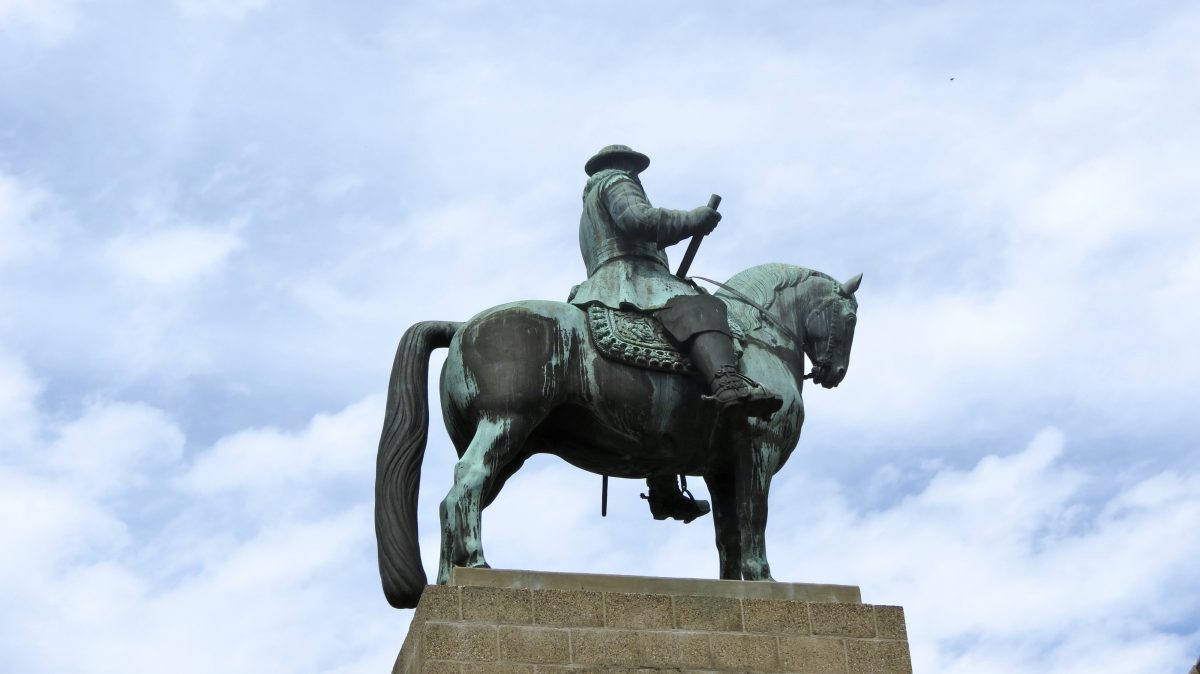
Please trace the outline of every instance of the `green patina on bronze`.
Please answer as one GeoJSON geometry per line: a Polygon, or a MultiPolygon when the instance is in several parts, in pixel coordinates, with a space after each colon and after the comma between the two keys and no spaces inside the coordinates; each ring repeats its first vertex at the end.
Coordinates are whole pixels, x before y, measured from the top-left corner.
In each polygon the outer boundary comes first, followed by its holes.
{"type": "MultiPolygon", "coordinates": [[[[706,206],[692,212],[650,208],[637,181],[607,175],[614,160],[602,152],[588,164],[591,175],[581,225],[581,249],[588,264],[589,280],[575,291],[570,302],[522,301],[490,308],[463,323],[430,321],[416,324],[401,339],[392,372],[377,465],[376,522],[381,576],[388,601],[396,607],[413,607],[427,582],[419,554],[416,518],[417,489],[428,430],[427,380],[429,355],[435,348],[449,348],[441,374],[441,407],[445,426],[460,458],[454,469],[454,485],[440,505],[442,539],[438,578],[444,584],[452,567],[487,567],[481,543],[481,513],[525,460],[535,453],[551,453],[580,468],[597,474],[673,483],[675,474],[703,477],[711,494],[721,579],[771,580],[764,539],[770,481],[796,447],[805,415],[801,393],[806,377],[829,389],[845,377],[856,322],[858,276],[843,284],[820,272],[785,264],[765,264],[740,272],[712,297],[670,274],[662,248],[692,236],[706,234],[719,218],[706,206]],[[588,328],[601,322],[597,305],[637,312],[627,336],[654,350],[655,364],[623,362],[612,353],[611,335],[588,328]],[[745,398],[720,397],[718,384],[733,374],[774,395],[779,411],[744,405],[745,398]],[[604,181],[623,186],[588,213],[587,197],[604,181]],[[712,354],[699,346],[705,339],[732,364],[713,375],[712,354]],[[660,352],[664,340],[674,343],[680,362],[699,367],[678,367],[660,352]],[[641,210],[623,226],[609,212],[622,206],[641,210]],[[734,356],[727,322],[739,325],[740,359],[734,356]],[[678,296],[703,298],[680,304],[678,296]],[[814,365],[806,376],[805,355],[814,365]],[[702,321],[687,312],[705,313],[702,321]]],[[[615,150],[617,168],[641,169],[640,154],[615,150]]]]}

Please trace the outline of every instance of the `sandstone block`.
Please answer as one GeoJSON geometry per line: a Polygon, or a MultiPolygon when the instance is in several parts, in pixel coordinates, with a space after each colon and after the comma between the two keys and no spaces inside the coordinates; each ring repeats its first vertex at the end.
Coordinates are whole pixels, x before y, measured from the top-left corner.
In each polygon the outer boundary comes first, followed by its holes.
{"type": "MultiPolygon", "coordinates": [[[[443,585],[430,585],[425,587],[419,602],[418,610],[424,620],[433,621],[455,621],[460,619],[460,588],[443,585]]],[[[418,617],[414,614],[414,620],[418,617]]]]}
{"type": "Polygon", "coordinates": [[[845,674],[847,670],[845,646],[842,639],[813,637],[784,636],[779,638],[780,661],[784,671],[800,674],[845,674]]]}
{"type": "Polygon", "coordinates": [[[674,598],[675,625],[677,629],[738,632],[743,630],[741,603],[739,599],[734,598],[707,596],[680,596],[674,598]]]}
{"type": "Polygon", "coordinates": [[[527,590],[466,586],[461,589],[461,602],[462,620],[470,622],[479,622],[529,625],[533,624],[533,613],[532,594],[527,590]]]}
{"type": "Polygon", "coordinates": [[[479,662],[475,663],[462,663],[462,674],[535,674],[535,665],[531,664],[522,664],[510,662],[496,662],[492,663],[479,662]]]}
{"type": "Polygon", "coordinates": [[[602,627],[604,623],[604,601],[602,592],[571,590],[537,590],[532,592],[534,619],[536,624],[569,627],[602,627]]]}
{"type": "Polygon", "coordinates": [[[495,626],[458,623],[444,623],[426,622],[422,650],[423,657],[428,660],[457,660],[468,661],[495,660],[497,656],[497,634],[495,626]]]}
{"type": "Polygon", "coordinates": [[[709,667],[712,663],[707,634],[700,632],[670,631],[646,631],[639,634],[639,648],[642,658],[642,665],[650,667],[676,667],[699,668],[709,667]]]}
{"type": "Polygon", "coordinates": [[[872,606],[828,603],[814,603],[809,605],[813,629],[813,634],[861,638],[870,638],[875,636],[875,614],[872,606]]]}
{"type": "Polygon", "coordinates": [[[804,602],[752,599],[742,600],[745,631],[775,634],[807,635],[812,633],[811,628],[808,604],[804,602]]]}
{"type": "Polygon", "coordinates": [[[461,666],[458,662],[442,660],[430,660],[425,662],[420,674],[461,674],[461,666]]]}
{"type": "Polygon", "coordinates": [[[847,640],[848,674],[912,674],[909,649],[906,641],[867,641],[847,640]]]}
{"type": "MultiPolygon", "coordinates": [[[[617,664],[568,664],[568,666],[546,666],[546,664],[539,664],[538,668],[534,669],[534,674],[668,674],[659,669],[648,667],[624,667],[617,664]]],[[[702,673],[696,669],[672,669],[670,674],[716,674],[711,672],[702,673]]]]}
{"type": "Polygon", "coordinates": [[[575,664],[593,665],[639,665],[639,642],[637,632],[632,630],[600,629],[571,629],[573,660],[575,664]]]}
{"type": "Polygon", "coordinates": [[[606,626],[613,628],[652,629],[669,629],[673,626],[671,600],[670,596],[636,593],[605,593],[604,598],[605,606],[606,626]]]}
{"type": "Polygon", "coordinates": [[[907,636],[905,620],[903,609],[897,606],[875,606],[877,631],[879,638],[890,639],[907,640],[907,636]]]}
{"type": "Polygon", "coordinates": [[[709,636],[711,653],[715,668],[724,671],[749,672],[771,672],[779,670],[777,638],[767,635],[716,633],[709,636]]]}
{"type": "Polygon", "coordinates": [[[570,639],[567,630],[553,628],[505,625],[499,627],[499,660],[533,664],[556,663],[569,663],[571,659],[570,639]]]}

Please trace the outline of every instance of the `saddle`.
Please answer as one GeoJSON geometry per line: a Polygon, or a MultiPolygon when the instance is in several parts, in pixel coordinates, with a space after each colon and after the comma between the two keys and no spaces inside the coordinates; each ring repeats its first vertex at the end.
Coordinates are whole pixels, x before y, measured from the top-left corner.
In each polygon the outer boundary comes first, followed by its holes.
{"type": "MultiPolygon", "coordinates": [[[[669,337],[658,320],[653,316],[639,312],[612,309],[601,305],[594,304],[587,307],[587,322],[592,342],[599,353],[606,358],[636,367],[658,371],[683,374],[697,371],[692,362],[669,337]]],[[[735,354],[740,357],[745,333],[742,327],[730,315],[729,322],[730,332],[734,339],[735,354]]]]}

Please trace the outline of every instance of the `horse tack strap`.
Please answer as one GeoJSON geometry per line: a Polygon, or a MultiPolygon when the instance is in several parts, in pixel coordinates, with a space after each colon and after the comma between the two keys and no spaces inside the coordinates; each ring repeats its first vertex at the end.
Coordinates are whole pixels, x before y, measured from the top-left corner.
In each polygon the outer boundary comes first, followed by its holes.
{"type": "Polygon", "coordinates": [[[735,298],[758,310],[764,317],[776,325],[779,329],[799,347],[803,348],[804,342],[776,316],[740,291],[724,283],[709,278],[698,276],[689,276],[686,280],[699,280],[707,282],[719,287],[729,293],[735,298]]]}

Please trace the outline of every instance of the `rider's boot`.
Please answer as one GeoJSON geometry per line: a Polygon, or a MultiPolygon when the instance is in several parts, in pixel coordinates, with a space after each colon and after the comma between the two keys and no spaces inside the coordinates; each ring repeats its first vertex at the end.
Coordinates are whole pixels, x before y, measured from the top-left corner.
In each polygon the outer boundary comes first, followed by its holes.
{"type": "Polygon", "coordinates": [[[674,475],[652,477],[647,479],[648,493],[642,497],[648,500],[653,517],[657,520],[662,520],[668,517],[688,523],[697,518],[706,514],[710,511],[710,503],[706,500],[697,500],[682,492],[674,475]]]}
{"type": "Polygon", "coordinates": [[[709,384],[711,395],[704,398],[716,401],[722,412],[727,411],[767,420],[782,407],[782,400],[780,396],[766,389],[760,384],[740,373],[737,367],[731,337],[719,331],[709,331],[698,334],[693,340],[690,355],[693,362],[709,384]]]}

